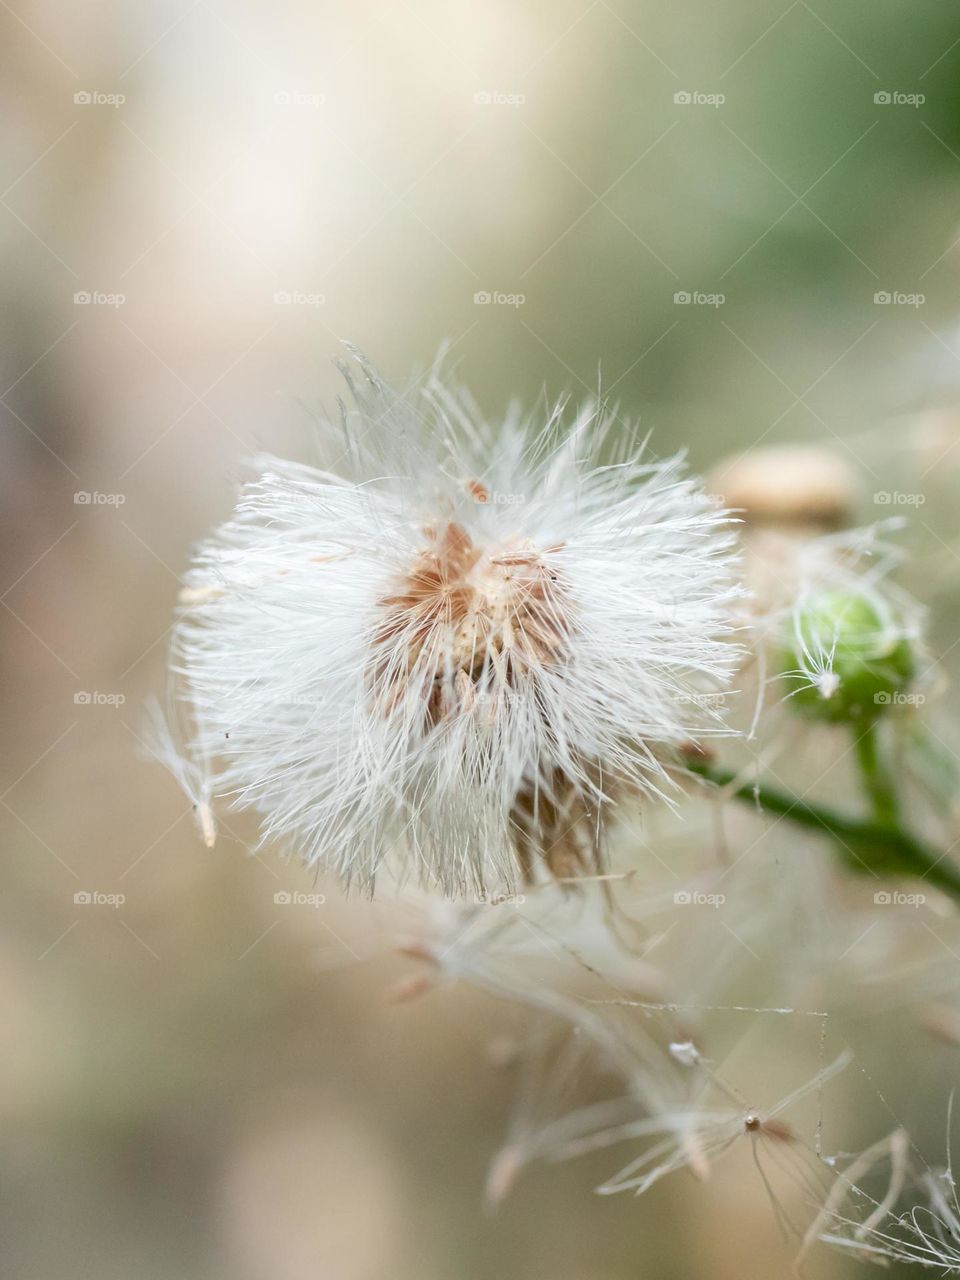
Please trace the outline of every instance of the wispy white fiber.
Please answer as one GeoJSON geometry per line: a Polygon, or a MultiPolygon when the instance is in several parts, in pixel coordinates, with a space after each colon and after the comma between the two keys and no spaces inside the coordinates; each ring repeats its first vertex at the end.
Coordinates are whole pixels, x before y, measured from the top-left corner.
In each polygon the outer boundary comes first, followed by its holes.
{"type": "Polygon", "coordinates": [[[590,404],[568,417],[564,405],[526,418],[513,408],[498,426],[485,422],[467,394],[435,373],[411,396],[395,395],[361,358],[344,370],[352,397],[340,424],[327,430],[328,469],[262,457],[231,518],[196,552],[175,637],[175,670],[199,727],[193,753],[216,762],[216,794],[261,813],[263,835],[370,891],[383,866],[453,895],[516,883],[532,852],[550,862],[550,847],[579,838],[571,854],[582,866],[598,838],[610,794],[627,787],[655,794],[668,784],[665,755],[690,737],[726,731],[717,702],[735,667],[733,550],[728,517],[706,499],[679,457],[654,462],[614,413],[590,404]]]}

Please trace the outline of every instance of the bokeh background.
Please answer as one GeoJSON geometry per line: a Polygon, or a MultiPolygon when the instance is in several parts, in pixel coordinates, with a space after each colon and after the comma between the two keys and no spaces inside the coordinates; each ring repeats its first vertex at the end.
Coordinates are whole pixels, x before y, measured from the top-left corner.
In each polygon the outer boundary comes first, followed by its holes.
{"type": "MultiPolygon", "coordinates": [[[[681,1176],[641,1201],[592,1198],[596,1170],[578,1164],[533,1172],[495,1218],[482,1212],[484,1172],[508,1113],[512,1080],[487,1051],[514,1016],[478,995],[450,990],[398,1007],[386,995],[405,965],[391,956],[371,907],[328,894],[323,908],[275,905],[274,893],[316,886],[270,851],[250,857],[251,827],[230,818],[214,851],[202,849],[175,783],[140,758],[143,701],[162,687],[168,624],[192,543],[229,510],[247,457],[265,447],[309,458],[311,421],[339,390],[332,360],[347,337],[402,383],[424,368],[442,343],[488,413],[499,414],[512,396],[607,391],[665,452],[687,445],[699,467],[756,442],[830,440],[863,477],[865,519],[879,514],[871,494],[896,487],[928,495],[908,530],[955,568],[957,293],[960,257],[960,13],[935,0],[688,0],[488,0],[312,0],[109,0],[96,4],[0,2],[0,243],[5,298],[0,315],[3,720],[0,1081],[3,1273],[13,1280],[368,1280],[633,1280],[640,1276],[770,1277],[788,1272],[768,1201],[741,1193],[748,1166],[693,1192],[681,1176]],[[75,893],[124,895],[120,906],[75,903],[75,893]]],[[[956,592],[942,589],[936,635],[945,650],[956,634],[956,592]]],[[[825,1257],[821,1275],[853,1275],[857,1266],[825,1257]]]]}

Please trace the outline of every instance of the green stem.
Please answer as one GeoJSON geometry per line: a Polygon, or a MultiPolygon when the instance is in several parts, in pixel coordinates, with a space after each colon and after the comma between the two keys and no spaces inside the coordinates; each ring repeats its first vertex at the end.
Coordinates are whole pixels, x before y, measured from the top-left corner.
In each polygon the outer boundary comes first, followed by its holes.
{"type": "Polygon", "coordinates": [[[896,822],[857,819],[825,806],[815,805],[776,788],[759,783],[739,784],[740,774],[698,761],[689,763],[690,771],[722,788],[731,788],[734,796],[766,812],[831,837],[846,855],[849,864],[878,874],[907,875],[919,877],[960,901],[960,869],[943,853],[902,829],[896,822]]]}
{"type": "Polygon", "coordinates": [[[892,827],[899,826],[899,805],[894,781],[887,768],[881,754],[876,721],[871,721],[862,733],[855,732],[855,744],[862,780],[873,810],[873,816],[879,824],[892,827]]]}

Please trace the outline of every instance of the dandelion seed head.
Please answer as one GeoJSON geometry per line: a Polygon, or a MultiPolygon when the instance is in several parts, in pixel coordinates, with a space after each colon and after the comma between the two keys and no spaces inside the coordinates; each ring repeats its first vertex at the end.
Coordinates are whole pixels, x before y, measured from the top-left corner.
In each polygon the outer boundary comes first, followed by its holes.
{"type": "Polygon", "coordinates": [[[199,550],[181,602],[174,668],[200,728],[193,748],[217,763],[216,794],[261,812],[263,839],[279,839],[306,859],[370,891],[382,870],[457,895],[595,868],[612,801],[624,793],[654,796],[667,791],[672,754],[681,742],[728,731],[717,702],[735,667],[735,553],[727,516],[686,476],[682,458],[653,462],[617,415],[592,404],[569,416],[564,405],[525,417],[513,408],[498,426],[485,421],[467,394],[434,372],[411,395],[397,396],[363,359],[344,369],[353,402],[326,434],[331,470],[261,458],[260,477],[244,490],[233,517],[199,550]]]}

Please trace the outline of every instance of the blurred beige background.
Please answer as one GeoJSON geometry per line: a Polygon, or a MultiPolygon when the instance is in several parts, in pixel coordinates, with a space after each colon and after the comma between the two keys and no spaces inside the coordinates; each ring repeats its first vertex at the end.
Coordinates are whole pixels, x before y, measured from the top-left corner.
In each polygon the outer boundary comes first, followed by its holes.
{"type": "MultiPolygon", "coordinates": [[[[144,698],[162,687],[166,630],[191,544],[228,511],[247,456],[264,447],[310,457],[310,420],[338,391],[331,360],[348,337],[400,382],[426,365],[441,343],[491,415],[513,396],[607,391],[653,432],[658,453],[689,445],[698,466],[758,440],[836,439],[862,472],[866,497],[914,467],[949,551],[954,463],[960,159],[960,17],[933,0],[793,0],[532,2],[112,0],[96,5],[0,4],[2,99],[0,394],[4,709],[2,813],[5,846],[0,985],[6,1032],[0,1074],[3,1272],[13,1280],[368,1280],[622,1280],[785,1275],[775,1222],[762,1196],[739,1202],[738,1167],[693,1198],[683,1177],[638,1201],[590,1197],[604,1163],[536,1170],[495,1218],[480,1207],[485,1169],[508,1115],[511,1081],[486,1052],[514,1015],[477,996],[450,991],[397,1007],[385,995],[399,971],[363,903],[342,904],[329,884],[323,908],[275,906],[274,893],[312,885],[273,855],[247,856],[251,827],[232,819],[214,851],[203,850],[173,781],[138,758],[144,698]],[[898,451],[917,413],[929,429],[906,459],[898,451]],[[74,902],[76,893],[123,895],[122,905],[74,902]]],[[[826,1257],[819,1275],[853,1274],[826,1257]]]]}

